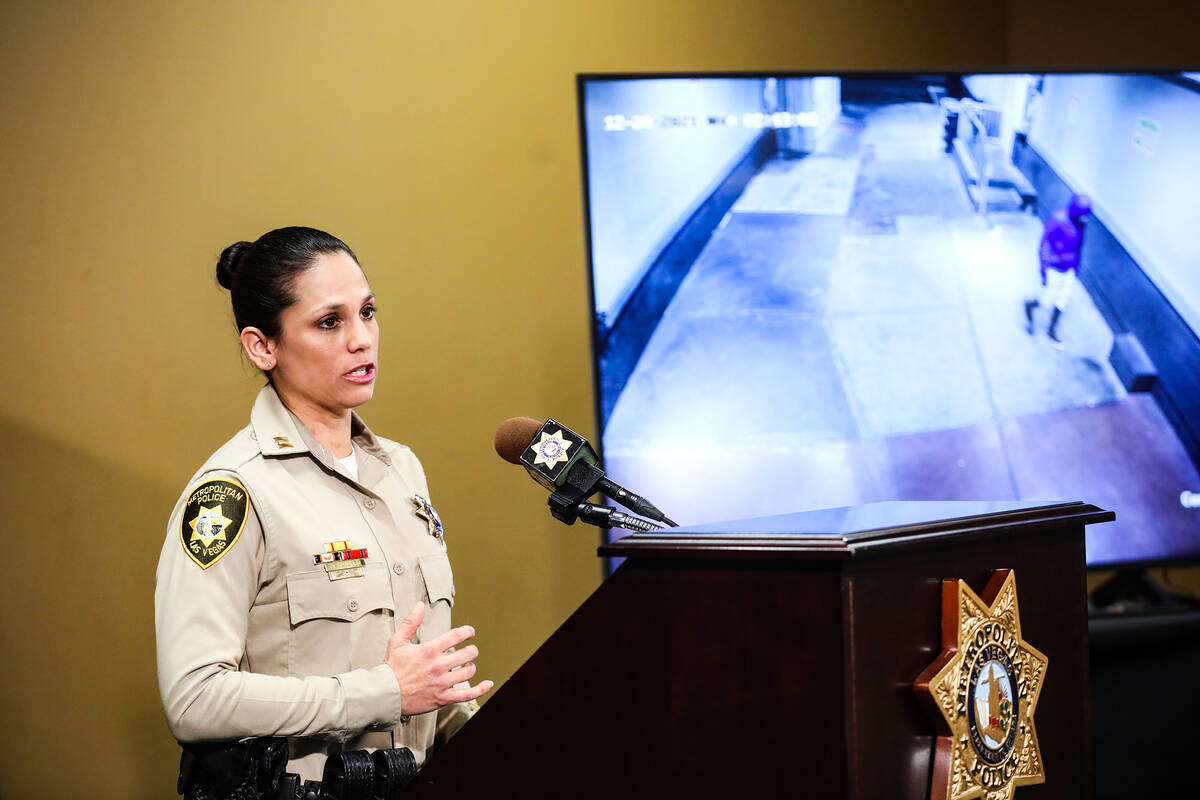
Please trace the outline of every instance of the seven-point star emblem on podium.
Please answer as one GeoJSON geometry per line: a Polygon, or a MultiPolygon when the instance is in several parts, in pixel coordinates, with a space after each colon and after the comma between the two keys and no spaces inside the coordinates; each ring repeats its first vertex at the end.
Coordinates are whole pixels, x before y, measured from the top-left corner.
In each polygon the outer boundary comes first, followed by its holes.
{"type": "Polygon", "coordinates": [[[980,597],[962,581],[942,581],[942,655],[914,681],[914,687],[928,701],[939,728],[930,792],[931,800],[1010,800],[1016,787],[1046,781],[1033,718],[1048,664],[1048,658],[1022,639],[1015,576],[1011,570],[997,570],[980,597]]]}
{"type": "Polygon", "coordinates": [[[535,453],[534,464],[545,464],[552,468],[560,462],[564,462],[568,460],[567,452],[572,444],[564,438],[564,433],[561,429],[552,434],[542,430],[540,440],[534,442],[531,446],[535,453]]]}

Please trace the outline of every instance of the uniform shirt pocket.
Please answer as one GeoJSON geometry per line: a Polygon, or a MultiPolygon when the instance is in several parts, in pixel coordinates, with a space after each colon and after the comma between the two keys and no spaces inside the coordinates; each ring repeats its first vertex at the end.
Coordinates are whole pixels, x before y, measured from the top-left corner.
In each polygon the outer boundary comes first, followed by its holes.
{"type": "Polygon", "coordinates": [[[331,581],[323,568],[288,574],[286,578],[290,626],[288,662],[289,674],[299,677],[314,675],[331,676],[357,668],[374,666],[382,662],[391,632],[394,613],[388,570],[383,563],[365,563],[363,576],[331,581]]]}
{"type": "Polygon", "coordinates": [[[453,606],[455,592],[452,573],[448,557],[445,553],[437,553],[421,557],[418,562],[420,567],[428,597],[431,604],[436,604],[439,600],[443,600],[451,606],[453,606]]]}
{"type": "Polygon", "coordinates": [[[450,630],[452,609],[455,591],[449,560],[445,553],[435,553],[421,557],[418,561],[429,603],[425,619],[421,627],[421,635],[424,641],[450,630]]]}

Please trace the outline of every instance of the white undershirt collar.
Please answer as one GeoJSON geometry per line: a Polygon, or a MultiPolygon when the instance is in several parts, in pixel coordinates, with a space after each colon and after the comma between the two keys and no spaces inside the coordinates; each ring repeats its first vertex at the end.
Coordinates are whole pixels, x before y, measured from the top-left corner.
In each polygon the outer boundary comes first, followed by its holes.
{"type": "Polygon", "coordinates": [[[356,482],[359,480],[358,463],[357,465],[356,453],[352,444],[352,451],[350,455],[344,458],[338,459],[356,482]]]}

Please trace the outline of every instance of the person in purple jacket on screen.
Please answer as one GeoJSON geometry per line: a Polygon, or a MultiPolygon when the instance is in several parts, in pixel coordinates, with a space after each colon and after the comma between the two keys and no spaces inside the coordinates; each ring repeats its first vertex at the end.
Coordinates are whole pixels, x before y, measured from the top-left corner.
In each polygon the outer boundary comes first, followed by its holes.
{"type": "Polygon", "coordinates": [[[1056,328],[1074,289],[1077,279],[1085,220],[1091,212],[1091,201],[1086,195],[1075,194],[1066,208],[1054,211],[1047,217],[1039,249],[1042,290],[1041,297],[1025,301],[1026,329],[1029,334],[1034,333],[1034,313],[1039,305],[1052,308],[1047,334],[1057,347],[1062,345],[1056,328]]]}

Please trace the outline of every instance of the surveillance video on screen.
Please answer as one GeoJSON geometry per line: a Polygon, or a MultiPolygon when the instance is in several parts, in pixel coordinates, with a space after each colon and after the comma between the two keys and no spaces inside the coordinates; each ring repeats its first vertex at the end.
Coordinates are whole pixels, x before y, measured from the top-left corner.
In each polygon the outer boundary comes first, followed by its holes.
{"type": "Polygon", "coordinates": [[[1200,562],[1200,219],[1195,212],[1200,173],[1200,87],[1196,73],[1129,73],[584,76],[579,77],[600,446],[607,474],[685,525],[896,500],[1083,501],[1116,512],[1116,521],[1088,528],[1087,557],[1090,567],[1200,562]]]}

